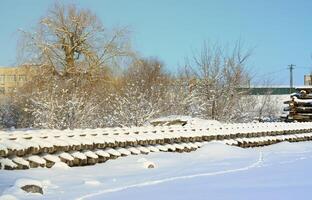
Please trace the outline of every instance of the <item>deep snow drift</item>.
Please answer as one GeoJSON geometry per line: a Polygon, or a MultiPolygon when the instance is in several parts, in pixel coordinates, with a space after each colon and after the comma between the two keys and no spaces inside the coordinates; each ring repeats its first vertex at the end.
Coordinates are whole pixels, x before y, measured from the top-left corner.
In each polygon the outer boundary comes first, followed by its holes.
{"type": "Polygon", "coordinates": [[[25,199],[145,199],[253,199],[309,199],[309,192],[312,185],[310,169],[312,165],[312,142],[304,142],[302,143],[282,143],[262,148],[246,149],[224,145],[219,143],[208,143],[196,151],[189,153],[151,153],[147,155],[141,155],[125,157],[92,166],[70,168],[58,165],[50,169],[33,169],[22,171],[0,171],[0,192],[3,196],[0,199],[12,198],[25,199]],[[28,194],[18,188],[18,184],[24,179],[29,179],[39,182],[43,186],[44,195],[36,194],[28,194]],[[155,168],[148,168],[147,163],[152,163],[155,168]]]}

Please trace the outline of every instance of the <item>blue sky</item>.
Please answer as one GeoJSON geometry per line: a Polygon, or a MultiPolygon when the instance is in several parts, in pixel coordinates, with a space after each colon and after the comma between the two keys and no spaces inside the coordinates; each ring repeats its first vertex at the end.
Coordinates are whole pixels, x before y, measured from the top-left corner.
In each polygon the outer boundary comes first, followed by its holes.
{"type": "MultiPolygon", "coordinates": [[[[292,63],[298,65],[294,71],[295,84],[303,84],[303,75],[312,71],[312,1],[306,0],[256,0],[252,1],[244,0],[148,0],[68,0],[62,2],[75,4],[79,7],[89,8],[100,18],[104,25],[109,27],[120,26],[126,26],[131,30],[133,47],[142,54],[140,55],[157,57],[163,61],[170,70],[174,72],[179,64],[183,64],[185,56],[191,56],[193,52],[201,48],[203,41],[216,42],[226,45],[231,44],[238,40],[242,40],[246,49],[253,49],[252,56],[249,61],[249,69],[255,76],[255,82],[261,84],[261,79],[268,79],[275,84],[285,85],[289,83],[289,71],[287,71],[287,65],[292,63]]],[[[30,30],[36,23],[40,17],[44,16],[48,8],[53,4],[54,0],[3,0],[0,4],[0,66],[10,66],[15,64],[18,35],[18,28],[30,30]]]]}

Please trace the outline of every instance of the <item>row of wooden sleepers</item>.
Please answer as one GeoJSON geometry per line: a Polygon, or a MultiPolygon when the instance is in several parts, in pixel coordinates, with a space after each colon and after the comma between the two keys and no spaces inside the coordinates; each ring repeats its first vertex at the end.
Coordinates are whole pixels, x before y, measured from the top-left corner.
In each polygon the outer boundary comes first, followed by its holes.
{"type": "Polygon", "coordinates": [[[62,152],[58,152],[54,154],[44,153],[37,155],[29,155],[21,157],[18,156],[0,157],[0,168],[8,170],[19,169],[25,169],[41,167],[45,167],[49,168],[53,167],[56,163],[60,163],[65,164],[71,167],[75,166],[79,166],[92,165],[98,163],[102,163],[110,159],[115,159],[119,157],[124,156],[143,154],[148,154],[152,152],[180,152],[178,153],[186,152],[190,152],[195,150],[203,145],[203,143],[195,142],[193,143],[167,144],[163,145],[155,145],[141,146],[121,148],[111,148],[88,150],[76,151],[62,152]]]}
{"type": "MultiPolygon", "coordinates": [[[[147,154],[151,152],[157,152],[161,151],[166,152],[190,152],[199,148],[206,142],[190,142],[188,143],[175,143],[171,144],[139,146],[133,147],[131,146],[127,147],[111,148],[88,150],[61,152],[53,153],[55,154],[44,153],[37,155],[29,155],[21,157],[15,156],[10,156],[6,158],[0,158],[0,167],[3,169],[26,169],[40,167],[45,167],[49,168],[60,162],[64,163],[69,166],[78,166],[91,165],[104,162],[110,159],[115,159],[119,157],[124,156],[143,154],[147,154]]],[[[291,142],[299,142],[312,140],[312,133],[305,133],[301,134],[281,135],[271,136],[248,138],[227,139],[223,140],[216,140],[216,142],[220,142],[225,144],[237,146],[245,148],[252,147],[256,147],[274,144],[280,142],[286,141],[291,142]]]]}
{"type": "Polygon", "coordinates": [[[89,150],[109,148],[127,147],[129,146],[165,144],[211,141],[214,140],[222,140],[244,138],[262,137],[283,135],[300,134],[312,132],[312,123],[306,122],[304,123],[262,123],[228,124],[224,124],[210,128],[196,126],[188,128],[183,128],[182,126],[164,127],[147,127],[135,129],[133,128],[125,129],[113,129],[110,131],[106,129],[64,131],[46,130],[25,132],[17,131],[10,134],[0,133],[0,157],[16,156],[35,155],[45,153],[52,153],[61,152],[89,150]]]}
{"type": "Polygon", "coordinates": [[[232,139],[217,141],[219,142],[230,145],[242,147],[242,148],[257,147],[265,146],[278,143],[287,141],[288,142],[296,142],[311,141],[312,139],[312,133],[305,133],[301,134],[282,135],[274,136],[257,137],[251,138],[239,138],[234,140],[232,139]]]}

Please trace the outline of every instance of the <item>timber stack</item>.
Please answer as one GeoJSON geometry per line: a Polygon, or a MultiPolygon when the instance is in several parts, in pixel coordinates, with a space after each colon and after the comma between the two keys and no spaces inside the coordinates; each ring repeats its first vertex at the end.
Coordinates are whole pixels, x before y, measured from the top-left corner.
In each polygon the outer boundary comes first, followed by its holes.
{"type": "Polygon", "coordinates": [[[296,88],[296,92],[290,95],[291,100],[284,102],[284,103],[289,105],[283,109],[285,111],[289,112],[287,118],[286,116],[286,121],[296,121],[305,122],[312,121],[312,87],[310,86],[306,86],[304,87],[296,88]]]}
{"type": "Polygon", "coordinates": [[[51,168],[57,163],[71,167],[78,166],[93,165],[97,163],[103,163],[124,156],[132,156],[140,154],[147,154],[155,152],[191,152],[199,148],[209,142],[217,142],[244,148],[257,147],[274,144],[280,142],[299,142],[312,140],[312,122],[307,122],[287,123],[283,122],[265,123],[239,123],[227,124],[219,123],[211,124],[202,122],[198,124],[151,126],[96,129],[58,130],[28,130],[0,131],[0,169],[25,169],[42,167],[51,168]]]}

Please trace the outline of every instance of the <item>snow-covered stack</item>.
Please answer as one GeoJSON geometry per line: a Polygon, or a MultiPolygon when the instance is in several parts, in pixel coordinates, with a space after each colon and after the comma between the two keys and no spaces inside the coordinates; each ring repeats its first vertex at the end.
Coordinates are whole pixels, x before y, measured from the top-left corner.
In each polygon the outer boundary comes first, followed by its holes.
{"type": "Polygon", "coordinates": [[[223,124],[204,120],[198,123],[192,119],[193,124],[188,121],[183,125],[171,125],[119,128],[91,129],[65,130],[61,131],[57,130],[33,130],[25,131],[17,130],[5,132],[0,132],[0,168],[9,170],[14,169],[24,169],[42,167],[50,168],[56,166],[67,165],[71,167],[76,166],[92,165],[98,163],[102,163],[110,159],[116,159],[120,157],[144,154],[156,153],[160,151],[165,152],[190,152],[199,148],[204,144],[212,141],[232,145],[239,146],[244,148],[268,145],[284,141],[293,142],[312,140],[312,122],[292,123],[277,122],[273,123],[249,123],[223,124]]]}
{"type": "Polygon", "coordinates": [[[287,118],[286,116],[286,121],[312,121],[312,87],[310,86],[306,86],[304,87],[296,88],[296,93],[291,94],[291,100],[284,102],[284,103],[289,105],[283,109],[285,111],[289,112],[287,118]]]}

